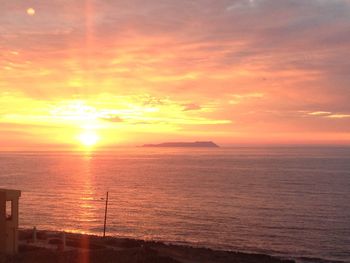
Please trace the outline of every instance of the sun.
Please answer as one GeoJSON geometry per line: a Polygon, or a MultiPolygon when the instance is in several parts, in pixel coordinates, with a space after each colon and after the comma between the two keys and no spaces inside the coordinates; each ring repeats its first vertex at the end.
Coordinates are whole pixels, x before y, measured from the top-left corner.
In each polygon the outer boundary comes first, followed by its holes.
{"type": "Polygon", "coordinates": [[[29,16],[34,16],[36,12],[34,8],[28,8],[26,11],[29,16]]]}
{"type": "Polygon", "coordinates": [[[100,139],[100,137],[93,131],[85,131],[79,135],[78,138],[81,144],[86,147],[91,147],[97,144],[100,139]]]}

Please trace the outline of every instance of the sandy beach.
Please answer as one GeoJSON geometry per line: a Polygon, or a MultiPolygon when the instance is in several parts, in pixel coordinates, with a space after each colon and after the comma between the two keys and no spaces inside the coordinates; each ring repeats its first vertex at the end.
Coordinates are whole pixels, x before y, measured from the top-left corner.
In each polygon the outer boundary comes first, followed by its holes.
{"type": "Polygon", "coordinates": [[[110,237],[105,238],[89,235],[70,233],[65,233],[66,244],[64,250],[62,242],[62,232],[58,232],[38,231],[36,242],[33,241],[33,237],[32,230],[21,230],[19,237],[20,241],[19,254],[13,257],[8,257],[4,256],[0,257],[0,263],[15,262],[22,263],[71,262],[88,262],[92,263],[96,262],[103,263],[107,262],[134,263],[156,263],[224,263],[230,262],[245,263],[292,263],[292,260],[281,259],[267,255],[259,254],[252,254],[236,252],[220,251],[204,248],[196,248],[188,246],[166,244],[159,242],[110,237]]]}

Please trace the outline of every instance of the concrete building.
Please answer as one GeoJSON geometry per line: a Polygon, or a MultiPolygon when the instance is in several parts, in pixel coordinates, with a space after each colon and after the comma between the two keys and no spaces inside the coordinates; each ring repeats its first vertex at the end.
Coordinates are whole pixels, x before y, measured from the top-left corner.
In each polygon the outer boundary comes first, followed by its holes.
{"type": "Polygon", "coordinates": [[[0,189],[0,254],[5,254],[12,255],[18,252],[18,236],[19,214],[19,198],[21,195],[21,191],[15,190],[0,189]]]}

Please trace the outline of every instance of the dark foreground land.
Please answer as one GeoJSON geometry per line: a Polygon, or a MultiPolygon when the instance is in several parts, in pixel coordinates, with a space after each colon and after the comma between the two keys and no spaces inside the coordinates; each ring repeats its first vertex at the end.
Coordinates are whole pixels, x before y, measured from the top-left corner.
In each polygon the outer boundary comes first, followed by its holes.
{"type": "Polygon", "coordinates": [[[284,260],[261,254],[251,254],[231,252],[219,251],[203,248],[196,248],[185,246],[173,245],[169,245],[159,242],[147,241],[119,238],[108,237],[104,238],[100,237],[78,234],[66,234],[66,246],[63,251],[62,238],[62,233],[54,233],[42,231],[38,232],[37,241],[33,243],[31,231],[21,231],[20,236],[20,242],[21,242],[19,254],[13,257],[0,256],[0,263],[61,263],[65,262],[74,263],[105,263],[109,262],[124,263],[229,263],[292,263],[295,261],[289,260],[284,260]]]}

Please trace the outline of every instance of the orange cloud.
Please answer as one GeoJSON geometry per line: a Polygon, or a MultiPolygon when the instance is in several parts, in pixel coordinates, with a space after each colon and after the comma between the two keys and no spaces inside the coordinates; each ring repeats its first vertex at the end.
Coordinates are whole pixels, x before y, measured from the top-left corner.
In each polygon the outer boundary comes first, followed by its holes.
{"type": "Polygon", "coordinates": [[[349,69],[349,19],[350,5],[348,1],[305,1],[296,5],[291,1],[250,1],[246,0],[228,1],[146,1],[101,1],[98,5],[91,1],[69,1],[63,5],[61,1],[36,1],[31,8],[36,11],[33,17],[24,12],[29,9],[25,2],[0,0],[0,49],[0,124],[4,124],[0,139],[11,136],[11,145],[31,144],[36,145],[41,142],[46,145],[72,143],[82,129],[96,129],[102,134],[101,144],[131,143],[139,138],[154,139],[201,139],[195,136],[227,143],[244,141],[265,142],[270,133],[279,142],[307,142],[314,135],[318,141],[326,143],[339,140],[343,143],[350,143],[347,135],[350,131],[348,120],[350,110],[349,69]],[[70,130],[67,136],[61,135],[62,129],[70,130]],[[115,140],[116,131],[120,140],[115,140]]]}

